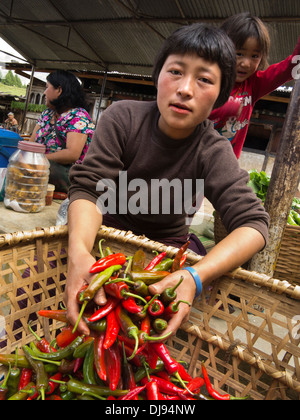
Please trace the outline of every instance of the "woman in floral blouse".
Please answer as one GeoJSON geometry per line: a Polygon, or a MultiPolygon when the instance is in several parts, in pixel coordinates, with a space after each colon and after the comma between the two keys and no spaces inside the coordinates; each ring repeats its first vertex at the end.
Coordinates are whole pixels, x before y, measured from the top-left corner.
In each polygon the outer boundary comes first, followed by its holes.
{"type": "Polygon", "coordinates": [[[86,154],[94,132],[95,126],[85,108],[84,92],[78,80],[72,73],[61,70],[58,70],[50,74],[47,78],[47,85],[45,93],[47,109],[41,115],[32,135],[31,140],[45,145],[47,157],[50,162],[50,177],[49,182],[55,185],[57,191],[63,192],[67,192],[69,185],[69,170],[72,164],[81,162],[86,154]]]}

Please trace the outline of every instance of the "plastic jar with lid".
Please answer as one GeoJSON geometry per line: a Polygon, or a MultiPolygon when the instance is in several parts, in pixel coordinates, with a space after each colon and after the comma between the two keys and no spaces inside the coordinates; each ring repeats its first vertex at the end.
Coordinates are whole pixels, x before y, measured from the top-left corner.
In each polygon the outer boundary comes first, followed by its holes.
{"type": "Polygon", "coordinates": [[[41,211],[45,206],[45,199],[47,192],[50,165],[48,160],[45,155],[45,146],[41,144],[25,141],[20,141],[18,145],[18,150],[10,157],[7,172],[4,203],[7,208],[10,208],[18,212],[31,213],[36,213],[41,211]]]}

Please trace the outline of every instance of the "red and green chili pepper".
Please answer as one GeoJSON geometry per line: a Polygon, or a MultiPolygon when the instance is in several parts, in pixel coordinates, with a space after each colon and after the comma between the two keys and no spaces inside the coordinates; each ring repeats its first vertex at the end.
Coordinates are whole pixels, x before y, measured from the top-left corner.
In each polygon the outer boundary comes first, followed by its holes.
{"type": "Polygon", "coordinates": [[[99,260],[91,267],[89,272],[92,274],[96,274],[102,272],[108,268],[112,266],[120,265],[123,266],[126,262],[126,257],[123,253],[119,253],[117,254],[112,254],[99,260]]]}

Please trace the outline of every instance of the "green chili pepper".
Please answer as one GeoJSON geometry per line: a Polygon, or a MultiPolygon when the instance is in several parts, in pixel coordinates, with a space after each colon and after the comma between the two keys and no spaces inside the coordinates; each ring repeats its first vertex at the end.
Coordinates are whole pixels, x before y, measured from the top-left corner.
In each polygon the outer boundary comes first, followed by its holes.
{"type": "Polygon", "coordinates": [[[93,337],[89,337],[89,338],[75,349],[73,356],[75,359],[80,358],[84,358],[90,346],[90,345],[94,343],[94,339],[93,337]]]}
{"type": "Polygon", "coordinates": [[[136,272],[132,271],[130,275],[133,281],[135,282],[140,280],[144,282],[148,286],[156,283],[162,280],[170,274],[169,272],[161,271],[157,272],[145,271],[136,272]]]}
{"type": "Polygon", "coordinates": [[[122,307],[120,304],[115,310],[116,316],[122,330],[127,336],[129,338],[135,340],[135,346],[134,350],[132,354],[128,359],[128,360],[132,360],[135,356],[138,349],[139,343],[138,335],[139,331],[138,327],[136,326],[128,315],[122,307]]]}
{"type": "Polygon", "coordinates": [[[173,264],[174,260],[170,258],[166,258],[158,264],[151,270],[152,272],[163,271],[169,271],[171,268],[173,264]]]}
{"type": "Polygon", "coordinates": [[[43,362],[35,360],[32,356],[31,353],[30,348],[27,346],[23,346],[22,348],[24,352],[25,356],[36,375],[36,388],[37,392],[41,395],[42,400],[45,400],[45,393],[49,385],[49,381],[43,362]]]}
{"type": "Polygon", "coordinates": [[[9,363],[9,369],[6,377],[2,384],[1,383],[0,390],[0,400],[4,401],[6,397],[8,392],[8,388],[7,383],[10,376],[11,370],[11,366],[9,363]]]}
{"type": "Polygon", "coordinates": [[[94,372],[94,342],[90,343],[84,359],[83,368],[83,373],[84,381],[86,384],[93,385],[97,385],[95,378],[94,372]]]}
{"type": "Polygon", "coordinates": [[[134,292],[141,296],[145,297],[149,296],[149,291],[148,287],[143,281],[139,280],[135,282],[133,282],[133,288],[134,292]]]}
{"type": "MultiPolygon", "coordinates": [[[[145,366],[138,369],[134,376],[135,382],[138,383],[144,378],[147,376],[147,370],[145,366]]],[[[155,369],[148,369],[148,371],[150,375],[155,373],[160,372],[164,370],[164,362],[163,364],[162,360],[158,359],[157,362],[155,369]]]]}
{"type": "Polygon", "coordinates": [[[8,393],[7,391],[7,396],[10,397],[16,393],[17,393],[19,385],[21,375],[21,371],[18,366],[18,348],[17,348],[14,355],[15,361],[13,369],[12,367],[11,369],[9,377],[7,383],[8,393]]]}
{"type": "Polygon", "coordinates": [[[164,290],[165,291],[161,294],[160,298],[164,305],[166,306],[168,305],[175,300],[177,296],[176,289],[180,286],[184,279],[182,276],[180,280],[174,287],[170,287],[164,290]]]}
{"type": "Polygon", "coordinates": [[[139,249],[141,250],[136,251],[132,260],[132,263],[131,270],[135,272],[143,271],[145,266],[146,256],[143,250],[139,249]]]}
{"type": "Polygon", "coordinates": [[[88,303],[94,298],[96,294],[104,285],[110,278],[114,272],[121,270],[122,266],[116,265],[108,268],[100,273],[96,276],[85,290],[80,293],[79,300],[83,303],[81,309],[79,316],[73,330],[74,334],[77,329],[78,325],[82,317],[86,307],[88,303]]]}
{"type": "Polygon", "coordinates": [[[96,294],[104,285],[110,278],[113,274],[113,273],[118,271],[121,270],[122,266],[118,265],[117,265],[110,267],[97,275],[85,290],[81,293],[80,297],[80,301],[83,302],[92,300],[95,296],[96,294]]]}
{"type": "Polygon", "coordinates": [[[79,381],[74,379],[70,379],[67,384],[68,391],[75,393],[73,394],[78,394],[80,395],[88,393],[89,394],[94,394],[98,396],[108,397],[111,396],[117,397],[122,396],[124,396],[128,394],[129,390],[121,390],[117,389],[113,391],[108,387],[104,387],[96,385],[91,385],[85,384],[79,381]]]}
{"type": "Polygon", "coordinates": [[[67,347],[56,352],[50,353],[44,353],[40,352],[34,344],[35,343],[31,343],[31,349],[33,353],[33,355],[42,359],[45,360],[46,363],[52,361],[60,361],[63,359],[68,359],[73,356],[74,351],[83,343],[83,337],[79,336],[68,346],[67,347]]]}
{"type": "Polygon", "coordinates": [[[84,321],[87,325],[90,330],[98,332],[105,332],[107,327],[107,322],[106,318],[104,318],[96,322],[89,322],[88,319],[89,316],[85,316],[84,314],[83,319],[84,321]]]}
{"type": "Polygon", "coordinates": [[[60,394],[60,395],[62,399],[63,400],[68,401],[72,400],[76,398],[76,396],[73,392],[67,391],[60,394]]]}
{"type": "Polygon", "coordinates": [[[166,330],[168,325],[168,322],[165,320],[161,318],[157,318],[153,321],[152,325],[153,329],[159,334],[166,330]]]}
{"type": "Polygon", "coordinates": [[[8,399],[10,401],[16,401],[27,400],[31,395],[35,394],[36,391],[35,384],[31,382],[21,390],[19,391],[8,399]]]}
{"type": "MultiPolygon", "coordinates": [[[[4,365],[5,366],[13,365],[15,362],[15,355],[11,354],[7,355],[8,354],[0,354],[0,364],[4,365]]],[[[17,365],[18,368],[30,368],[30,366],[25,356],[18,356],[17,365]]]]}
{"type": "Polygon", "coordinates": [[[137,320],[141,321],[141,320],[145,319],[146,315],[147,315],[148,309],[152,304],[154,300],[156,300],[159,296],[159,294],[155,295],[154,295],[151,300],[147,303],[139,313],[134,314],[134,318],[137,320]]]}

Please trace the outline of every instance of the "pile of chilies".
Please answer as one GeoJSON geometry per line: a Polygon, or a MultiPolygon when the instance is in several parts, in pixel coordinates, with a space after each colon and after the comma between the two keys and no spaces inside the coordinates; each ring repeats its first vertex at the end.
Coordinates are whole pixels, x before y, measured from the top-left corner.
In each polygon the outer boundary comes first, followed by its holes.
{"type": "MultiPolygon", "coordinates": [[[[54,342],[48,343],[45,338],[41,338],[28,326],[37,340],[22,348],[24,355],[18,355],[18,351],[13,355],[0,355],[0,364],[8,366],[8,372],[0,388],[0,400],[70,400],[74,399],[129,400],[195,400],[212,398],[218,400],[227,400],[234,399],[229,395],[221,395],[213,389],[203,364],[203,377],[192,378],[183,365],[172,358],[167,348],[161,341],[163,332],[167,327],[167,322],[179,309],[180,304],[191,304],[187,302],[176,302],[176,289],[183,279],[173,288],[168,288],[161,295],[149,296],[148,287],[173,272],[179,270],[186,260],[185,252],[189,244],[185,244],[179,251],[174,260],[166,257],[166,253],[158,254],[146,268],[145,255],[140,249],[132,258],[127,258],[123,253],[113,254],[108,247],[103,255],[100,241],[101,258],[92,266],[90,272],[97,275],[92,282],[81,290],[77,297],[78,303],[82,305],[80,315],[75,327],[68,325],[58,334],[54,342]],[[107,297],[107,304],[102,307],[95,306],[93,299],[100,287],[104,287],[107,297]],[[80,336],[77,330],[78,322],[82,316],[92,332],[89,336],[80,336]],[[200,389],[205,385],[210,397],[204,397],[200,389]],[[128,260],[125,272],[121,271],[128,260]]],[[[37,312],[40,316],[68,323],[65,310],[44,310],[37,312]]]]}

